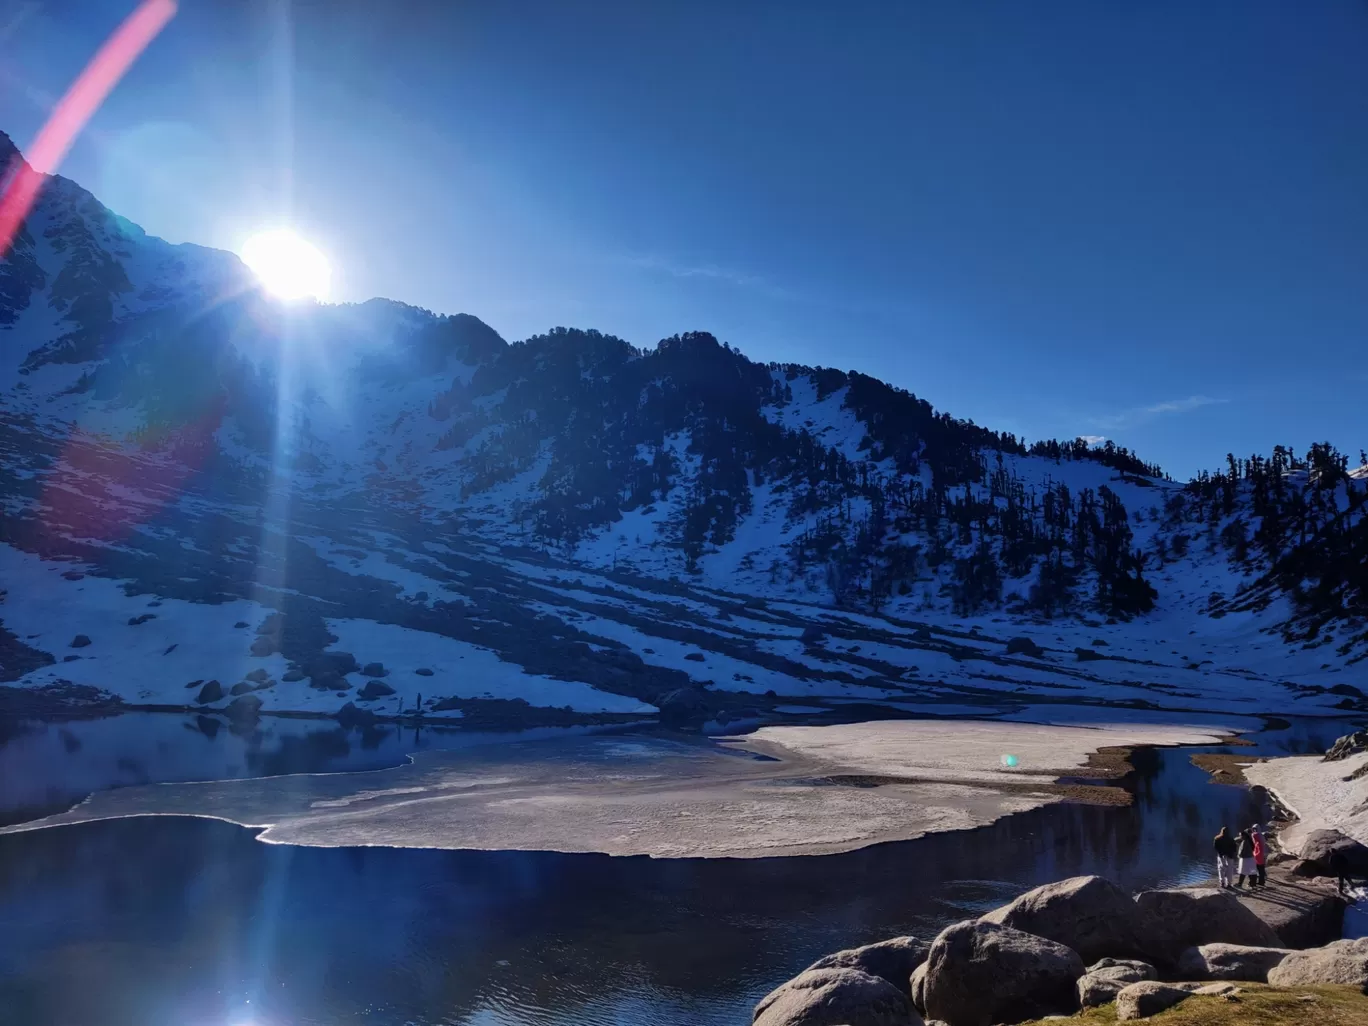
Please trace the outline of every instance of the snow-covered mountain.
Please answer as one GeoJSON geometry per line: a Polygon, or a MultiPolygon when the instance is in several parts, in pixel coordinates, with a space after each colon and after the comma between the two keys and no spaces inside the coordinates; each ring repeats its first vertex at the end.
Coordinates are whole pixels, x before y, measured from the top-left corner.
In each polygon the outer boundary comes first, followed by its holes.
{"type": "MultiPolygon", "coordinates": [[[[1364,652],[1365,477],[1329,450],[1231,464],[1228,473],[1179,486],[1122,448],[1022,441],[934,411],[925,401],[857,372],[756,363],[705,333],[678,335],[644,351],[599,332],[561,329],[511,345],[472,315],[443,316],[381,299],[358,305],[281,305],[262,296],[234,255],[150,238],[70,181],[52,177],[0,271],[0,679],[69,701],[105,691],[133,704],[329,713],[345,706],[389,715],[422,699],[426,713],[499,724],[660,715],[687,720],[801,715],[857,703],[941,714],[1055,702],[1258,713],[1358,706],[1356,660],[1364,652]]],[[[16,153],[0,135],[0,167],[16,153]]]]}

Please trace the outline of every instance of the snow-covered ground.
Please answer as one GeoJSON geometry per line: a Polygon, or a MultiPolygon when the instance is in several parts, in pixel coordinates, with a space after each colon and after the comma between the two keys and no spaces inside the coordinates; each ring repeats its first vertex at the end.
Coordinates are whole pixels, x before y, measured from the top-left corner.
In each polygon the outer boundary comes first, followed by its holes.
{"type": "Polygon", "coordinates": [[[611,388],[616,358],[639,368],[650,356],[604,336],[563,333],[512,347],[473,318],[444,318],[391,301],[281,308],[256,293],[235,255],[162,242],[118,218],[73,182],[50,180],[9,263],[30,260],[40,273],[18,276],[0,314],[0,612],[2,630],[53,661],[34,670],[32,654],[0,668],[0,680],[23,687],[64,681],[97,687],[131,704],[190,704],[193,681],[218,680],[226,689],[258,670],[276,683],[255,693],[267,712],[336,713],[365,681],[354,673],[336,689],[295,679],[306,656],[251,655],[257,627],[288,605],[299,623],[327,621],[344,639],[330,649],[391,668],[377,712],[424,700],[520,699],[534,708],[598,715],[644,713],[684,686],[704,689],[710,715],[788,717],[795,702],[876,703],[918,713],[1007,712],[1038,703],[1226,716],[1329,713],[1362,701],[1360,668],[1334,623],[1310,641],[1288,643],[1280,631],[1294,613],[1282,594],[1253,609],[1224,607],[1254,577],[1216,542],[1232,514],[1193,526],[1168,522],[1179,484],[1121,472],[1098,459],[1045,458],[984,449],[967,454],[983,478],[951,486],[955,498],[1001,509],[1010,491],[1035,518],[1037,498],[1054,488],[1118,496],[1159,598],[1153,611],[1128,621],[1095,614],[1084,579],[1073,614],[1049,621],[1026,607],[1036,568],[1004,581],[998,606],[962,616],[949,595],[956,560],[975,550],[978,526],[911,527],[913,498],[935,485],[927,434],[901,464],[875,443],[879,413],[852,399],[856,381],[809,368],[757,366],[711,345],[752,377],[749,418],[793,433],[819,461],[848,461],[848,477],[907,493],[877,541],[922,554],[879,606],[833,592],[831,562],[795,557],[795,540],[824,531],[853,548],[879,491],[817,483],[781,459],[735,467],[724,490],[710,434],[736,427],[695,383],[669,382],[688,417],[671,419],[635,391],[611,388]],[[669,420],[616,461],[650,478],[650,488],[601,480],[600,452],[540,427],[574,403],[603,405],[603,423],[669,420]],[[711,531],[688,560],[680,538],[702,495],[728,500],[735,522],[711,531]],[[88,296],[68,296],[57,280],[82,265],[110,267],[88,296]],[[573,531],[538,530],[553,503],[575,493],[580,475],[591,481],[565,511],[573,531]],[[1043,655],[1007,654],[1012,639],[1033,641],[1043,655]],[[108,323],[81,319],[108,306],[108,323]]]}
{"type": "Polygon", "coordinates": [[[1336,829],[1368,845],[1368,758],[1368,753],[1362,753],[1343,760],[1326,762],[1321,755],[1287,757],[1254,764],[1245,770],[1246,780],[1270,789],[1299,818],[1280,831],[1280,841],[1286,850],[1297,853],[1308,834],[1319,829],[1336,829]],[[1347,779],[1360,769],[1365,771],[1356,781],[1347,779]]]}

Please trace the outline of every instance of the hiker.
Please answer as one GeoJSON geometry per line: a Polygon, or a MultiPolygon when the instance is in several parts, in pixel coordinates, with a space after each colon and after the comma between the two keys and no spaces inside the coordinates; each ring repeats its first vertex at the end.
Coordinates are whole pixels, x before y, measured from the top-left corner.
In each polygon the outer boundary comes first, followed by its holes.
{"type": "Polygon", "coordinates": [[[1331,874],[1337,877],[1337,889],[1342,894],[1346,892],[1350,885],[1348,874],[1347,859],[1342,849],[1335,847],[1329,851],[1328,861],[1331,874]]]}
{"type": "Polygon", "coordinates": [[[1256,868],[1259,888],[1266,887],[1266,859],[1267,851],[1265,839],[1258,825],[1254,824],[1250,828],[1251,839],[1253,844],[1253,856],[1256,868]]]}
{"type": "Polygon", "coordinates": [[[1230,835],[1227,827],[1223,825],[1214,839],[1213,845],[1216,856],[1219,886],[1224,889],[1233,888],[1237,851],[1235,840],[1230,835]]]}
{"type": "Polygon", "coordinates": [[[1254,887],[1257,874],[1257,869],[1254,857],[1254,845],[1249,830],[1241,830],[1238,836],[1238,855],[1239,859],[1237,888],[1243,888],[1248,877],[1250,890],[1254,887]]]}

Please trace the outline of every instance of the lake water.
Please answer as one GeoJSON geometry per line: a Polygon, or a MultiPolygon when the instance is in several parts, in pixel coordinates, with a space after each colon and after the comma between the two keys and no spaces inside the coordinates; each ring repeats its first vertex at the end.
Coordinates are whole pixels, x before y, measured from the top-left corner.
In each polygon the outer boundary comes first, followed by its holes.
{"type": "MultiPolygon", "coordinates": [[[[161,817],[108,821],[0,837],[0,1010],[15,1023],[228,1026],[360,1023],[731,1025],[748,1021],[753,1003],[776,984],[828,951],[903,933],[928,935],[1044,881],[1098,871],[1131,888],[1195,881],[1210,875],[1210,839],[1220,824],[1245,825],[1261,812],[1243,789],[1212,784],[1188,757],[1210,748],[1137,751],[1132,807],[1048,806],[969,832],[943,834],[831,856],[749,860],[665,860],[543,853],[301,848],[260,844],[250,831],[213,820],[161,817]]],[[[192,716],[35,727],[0,742],[10,813],[64,802],[78,788],[209,775],[235,764],[236,774],[393,766],[414,739],[336,733],[316,723],[281,721],[270,739],[205,734],[192,716]],[[21,745],[28,758],[23,787],[10,780],[21,745]]],[[[1321,751],[1353,725],[1344,721],[1299,721],[1288,728],[1254,735],[1259,755],[1321,751]]],[[[468,745],[471,736],[426,733],[418,747],[468,745]]]]}

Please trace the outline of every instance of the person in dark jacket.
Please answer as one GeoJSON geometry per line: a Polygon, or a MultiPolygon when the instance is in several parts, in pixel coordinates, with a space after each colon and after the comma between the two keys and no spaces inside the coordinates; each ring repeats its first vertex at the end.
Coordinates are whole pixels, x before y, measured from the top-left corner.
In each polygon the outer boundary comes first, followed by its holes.
{"type": "Polygon", "coordinates": [[[1239,859],[1237,887],[1243,888],[1248,877],[1250,890],[1256,885],[1257,868],[1254,857],[1254,844],[1249,830],[1242,830],[1238,836],[1238,855],[1239,859]]]}
{"type": "Polygon", "coordinates": [[[1224,888],[1233,888],[1237,851],[1235,840],[1230,834],[1226,826],[1222,826],[1219,832],[1214,838],[1213,845],[1216,857],[1219,887],[1224,888]]]}
{"type": "Polygon", "coordinates": [[[1337,877],[1338,892],[1343,893],[1348,890],[1349,885],[1347,860],[1342,850],[1338,848],[1331,848],[1328,858],[1330,872],[1337,877]]]}

